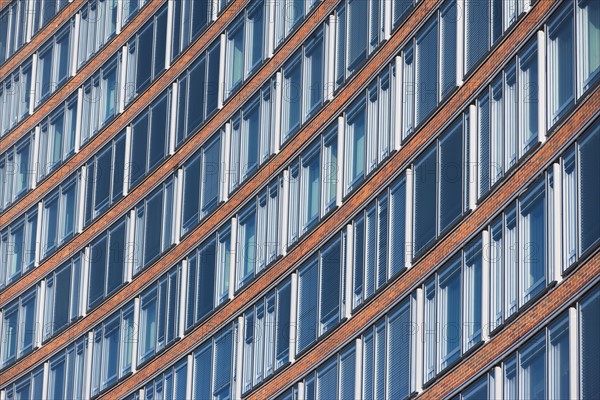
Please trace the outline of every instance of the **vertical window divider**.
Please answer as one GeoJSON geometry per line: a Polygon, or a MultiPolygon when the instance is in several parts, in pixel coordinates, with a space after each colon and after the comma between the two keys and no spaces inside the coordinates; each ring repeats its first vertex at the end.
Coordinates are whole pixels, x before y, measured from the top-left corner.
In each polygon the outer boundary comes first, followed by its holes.
{"type": "Polygon", "coordinates": [[[169,134],[168,143],[168,154],[172,156],[175,152],[176,144],[177,126],[178,108],[180,105],[177,99],[179,98],[178,89],[178,83],[176,80],[172,85],[171,93],[170,112],[169,129],[168,136],[169,134]]]}
{"type": "Polygon", "coordinates": [[[185,331],[185,319],[187,314],[186,305],[188,282],[189,264],[187,258],[186,258],[181,261],[180,287],[179,294],[179,319],[177,322],[177,337],[181,339],[184,337],[185,331]]]}
{"type": "Polygon", "coordinates": [[[568,351],[569,357],[568,361],[569,365],[569,397],[576,399],[580,397],[580,383],[579,370],[580,366],[579,353],[579,315],[577,307],[573,306],[568,309],[568,321],[569,347],[568,351]]]}
{"type": "Polygon", "coordinates": [[[289,237],[289,230],[288,228],[289,224],[290,184],[290,172],[288,168],[283,171],[283,184],[282,193],[281,208],[281,233],[280,237],[281,243],[281,253],[283,257],[287,254],[289,237]]]}
{"type": "Polygon", "coordinates": [[[130,185],[131,165],[131,160],[132,130],[131,125],[126,127],[125,138],[125,153],[123,181],[123,198],[128,194],[128,190],[130,185]]]}
{"type": "Polygon", "coordinates": [[[325,42],[328,50],[325,53],[325,88],[324,101],[329,101],[333,100],[335,87],[331,83],[335,81],[335,43],[336,19],[335,15],[330,15],[324,29],[325,42]]]}
{"type": "MultiPolygon", "coordinates": [[[[87,185],[88,181],[87,176],[88,170],[87,165],[83,165],[81,169],[80,176],[80,184],[78,185],[79,193],[78,192],[79,201],[76,203],[82,205],[77,209],[77,213],[75,226],[74,233],[80,233],[83,231],[85,215],[85,208],[87,185]]],[[[112,168],[117,168],[113,164],[112,168]]],[[[92,206],[88,204],[87,207],[92,206]]]]}
{"type": "Polygon", "coordinates": [[[290,305],[290,318],[289,341],[290,339],[289,348],[289,360],[291,363],[295,362],[296,353],[297,347],[296,345],[297,341],[297,335],[298,317],[297,313],[298,307],[298,272],[296,271],[291,275],[290,292],[291,290],[290,305]]]}
{"type": "Polygon", "coordinates": [[[221,160],[223,160],[223,166],[221,176],[221,182],[223,183],[220,187],[220,200],[224,202],[228,200],[228,196],[230,185],[229,176],[231,172],[230,170],[231,144],[231,122],[226,122],[224,130],[222,133],[223,144],[221,152],[221,160]]]}
{"type": "Polygon", "coordinates": [[[383,23],[383,40],[387,40],[391,37],[392,23],[392,16],[393,12],[392,5],[392,0],[384,0],[384,2],[382,5],[383,10],[382,11],[382,15],[384,20],[383,23]]]}
{"type": "Polygon", "coordinates": [[[273,55],[274,51],[275,23],[275,13],[276,1],[268,1],[266,8],[266,16],[268,25],[267,26],[266,44],[265,47],[266,57],[270,59],[273,55]]]}
{"type": "Polygon", "coordinates": [[[124,282],[131,282],[133,275],[135,259],[135,234],[136,214],[136,210],[135,208],[130,211],[129,216],[126,222],[126,232],[127,238],[125,250],[125,277],[124,282]]]}
{"type": "Polygon", "coordinates": [[[173,225],[173,234],[174,236],[173,241],[175,245],[179,244],[180,242],[182,227],[182,219],[183,211],[182,213],[183,203],[183,182],[184,178],[183,173],[183,168],[179,168],[176,174],[175,181],[174,208],[175,219],[173,225]]]}
{"type": "MultiPolygon", "coordinates": [[[[141,299],[138,295],[134,300],[133,328],[132,339],[138,337],[138,332],[140,325],[140,305],[141,299]]],[[[131,370],[133,374],[137,371],[138,349],[137,341],[132,347],[131,353],[131,370]]]]}
{"type": "Polygon", "coordinates": [[[394,142],[393,146],[395,150],[400,150],[402,139],[402,110],[403,102],[401,101],[402,97],[403,69],[403,61],[401,55],[397,55],[394,60],[396,77],[394,81],[395,87],[394,116],[392,117],[396,120],[393,122],[394,130],[393,134],[394,142]]]}
{"type": "MultiPolygon", "coordinates": [[[[94,341],[94,330],[88,332],[87,343],[87,348],[85,364],[84,392],[84,396],[88,399],[91,392],[92,372],[93,351],[94,341]]],[[[43,393],[46,393],[47,389],[48,375],[46,368],[47,368],[48,363],[46,363],[44,368],[43,393]]],[[[137,346],[133,346],[134,350],[137,346]]]]}
{"type": "Polygon", "coordinates": [[[30,12],[27,13],[27,20],[26,27],[25,42],[28,43],[30,42],[33,35],[34,14],[33,14],[32,10],[34,10],[35,6],[35,0],[28,0],[27,10],[30,12]]]}
{"type": "Polygon", "coordinates": [[[83,257],[81,265],[82,269],[81,286],[81,296],[79,313],[77,313],[83,317],[87,316],[88,302],[88,288],[90,265],[90,246],[86,246],[83,252],[83,257]]]}
{"type": "Polygon", "coordinates": [[[165,70],[169,69],[171,65],[172,46],[173,38],[174,11],[175,4],[173,0],[169,0],[167,3],[167,17],[166,38],[165,61],[165,70]]]}
{"type": "Polygon", "coordinates": [[[349,319],[352,315],[353,283],[353,278],[352,274],[354,269],[353,264],[353,245],[354,241],[353,234],[354,236],[352,223],[348,223],[346,227],[346,254],[344,284],[344,297],[345,301],[344,314],[343,318],[349,319]]]}
{"type": "Polygon", "coordinates": [[[36,300],[36,321],[42,321],[34,324],[34,330],[33,334],[34,338],[33,343],[33,349],[41,348],[42,344],[43,336],[44,316],[44,309],[46,294],[46,280],[42,280],[39,284],[35,294],[36,300]]]}
{"type": "Polygon", "coordinates": [[[31,187],[33,191],[37,186],[40,164],[39,166],[40,148],[40,132],[41,130],[39,125],[34,128],[33,139],[33,153],[32,157],[30,170],[32,171],[33,175],[31,178],[31,187]]]}
{"type": "Polygon", "coordinates": [[[124,25],[123,22],[123,15],[122,17],[123,11],[123,1],[117,1],[116,4],[116,9],[117,7],[116,14],[115,31],[115,35],[119,35],[121,32],[122,26],[124,25]]]}
{"type": "Polygon", "coordinates": [[[458,87],[462,86],[464,82],[464,76],[466,72],[465,70],[464,55],[465,30],[463,21],[465,20],[464,10],[465,10],[465,0],[456,0],[457,13],[462,15],[457,15],[456,34],[456,47],[456,82],[458,87]]]}
{"type": "Polygon", "coordinates": [[[503,383],[504,385],[503,376],[503,369],[502,365],[499,365],[493,368],[493,378],[494,387],[490,391],[493,395],[495,399],[503,399],[503,383]]]}
{"type": "Polygon", "coordinates": [[[236,285],[235,278],[235,274],[237,270],[237,226],[238,228],[237,216],[234,216],[231,221],[231,253],[230,260],[232,260],[233,265],[230,266],[229,271],[229,299],[232,299],[234,297],[236,285]]]}
{"type": "Polygon", "coordinates": [[[121,63],[120,80],[123,84],[120,85],[118,97],[118,106],[117,113],[123,113],[128,94],[127,93],[129,84],[127,80],[127,70],[132,67],[128,65],[129,60],[128,59],[129,50],[128,42],[122,47],[121,59],[121,63]]]}
{"type": "Polygon", "coordinates": [[[80,151],[82,140],[81,136],[82,132],[81,132],[83,105],[83,95],[84,97],[83,87],[79,87],[77,91],[76,117],[75,131],[74,148],[74,152],[77,153],[80,151]]]}
{"type": "Polygon", "coordinates": [[[414,391],[417,393],[422,393],[423,379],[424,339],[425,341],[424,332],[424,295],[423,286],[417,288],[416,293],[416,325],[417,331],[415,341],[415,386],[414,391]]]}
{"type": "MultiPolygon", "coordinates": [[[[43,400],[47,400],[48,387],[50,362],[46,361],[43,365],[43,373],[42,388],[43,400]]],[[[91,379],[91,356],[88,356],[89,362],[88,364],[90,377],[91,379]]],[[[93,332],[90,332],[91,338],[90,343],[93,342],[93,332]]],[[[86,393],[89,393],[89,390],[86,390],[86,393]]]]}
{"type": "Polygon", "coordinates": [[[73,56],[71,60],[70,71],[69,76],[75,76],[77,72],[78,62],[79,46],[80,36],[81,14],[79,11],[74,17],[73,36],[72,52],[73,56]]]}
{"type": "Polygon", "coordinates": [[[242,391],[242,381],[243,383],[242,375],[244,359],[243,350],[244,346],[245,319],[244,314],[240,314],[237,319],[236,338],[235,355],[234,378],[232,394],[234,399],[241,399],[242,391]]]}
{"type": "Polygon", "coordinates": [[[537,91],[538,89],[538,141],[543,144],[546,140],[547,121],[546,114],[547,109],[546,84],[547,83],[546,76],[546,66],[547,62],[546,57],[546,35],[543,29],[537,32],[537,42],[538,84],[537,91]]]}
{"type": "Polygon", "coordinates": [[[490,297],[490,270],[491,266],[490,261],[490,234],[489,227],[482,232],[482,252],[481,281],[482,289],[481,287],[482,302],[481,306],[482,310],[481,321],[481,339],[485,342],[489,341],[490,337],[490,315],[489,311],[490,297]]]}
{"type": "Polygon", "coordinates": [[[477,172],[478,166],[477,158],[478,154],[477,149],[477,138],[478,126],[477,107],[474,103],[469,106],[469,136],[468,140],[469,152],[469,160],[467,160],[467,165],[469,169],[469,191],[468,208],[472,211],[476,209],[477,205],[478,187],[478,176],[477,172]]]}
{"type": "Polygon", "coordinates": [[[38,204],[36,229],[35,238],[36,236],[35,245],[34,267],[38,267],[40,263],[41,245],[42,240],[41,239],[42,226],[43,226],[42,220],[44,209],[42,200],[38,204]]]}
{"type": "Polygon", "coordinates": [[[344,131],[345,127],[344,116],[343,114],[338,117],[337,121],[338,125],[337,139],[338,143],[337,144],[338,148],[337,167],[336,175],[337,179],[336,192],[336,206],[339,207],[342,205],[343,197],[344,186],[343,184],[345,155],[344,146],[344,131]]]}
{"type": "Polygon", "coordinates": [[[220,34],[219,59],[219,77],[217,89],[217,108],[220,109],[223,107],[225,86],[225,70],[227,46],[227,38],[225,33],[220,34]]]}
{"type": "Polygon", "coordinates": [[[406,181],[405,222],[405,241],[406,245],[404,251],[405,256],[404,258],[405,268],[411,268],[414,249],[413,228],[413,217],[414,185],[414,174],[412,168],[407,168],[405,173],[406,181]]]}
{"type": "Polygon", "coordinates": [[[273,150],[273,154],[278,154],[280,150],[281,140],[281,122],[282,100],[282,80],[283,78],[281,70],[276,73],[275,78],[275,87],[274,110],[274,114],[275,118],[274,123],[273,150]]]}
{"type": "Polygon", "coordinates": [[[355,378],[354,385],[355,383],[354,393],[357,398],[362,398],[362,381],[363,359],[363,344],[362,335],[355,340],[356,351],[355,370],[355,378]]]}
{"type": "Polygon", "coordinates": [[[562,181],[562,170],[560,162],[556,162],[552,165],[553,177],[553,197],[552,201],[553,207],[549,212],[548,218],[550,214],[553,221],[553,228],[550,241],[552,247],[553,257],[552,255],[553,264],[550,266],[552,270],[552,275],[550,281],[554,281],[558,283],[562,281],[562,262],[563,258],[562,254],[563,250],[562,233],[563,233],[562,224],[563,223],[562,212],[563,208],[562,203],[563,196],[562,181]]]}

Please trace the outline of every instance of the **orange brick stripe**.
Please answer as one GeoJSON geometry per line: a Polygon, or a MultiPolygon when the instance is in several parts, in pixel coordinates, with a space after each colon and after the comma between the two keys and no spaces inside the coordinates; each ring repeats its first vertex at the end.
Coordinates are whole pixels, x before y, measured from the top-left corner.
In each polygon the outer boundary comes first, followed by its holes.
{"type": "MultiPolygon", "coordinates": [[[[74,0],[65,6],[49,23],[44,26],[32,37],[31,41],[25,44],[16,52],[12,54],[9,58],[0,68],[0,77],[5,77],[15,68],[21,64],[54,34],[56,33],[63,23],[72,17],[87,0],[74,0]]],[[[0,7],[3,7],[11,2],[10,0],[0,3],[0,7]]]]}
{"type": "MultiPolygon", "coordinates": [[[[93,56],[91,60],[80,69],[75,76],[69,79],[66,84],[56,91],[39,107],[32,114],[28,116],[2,138],[2,143],[0,143],[0,153],[4,152],[8,147],[14,144],[27,133],[28,133],[70,95],[80,87],[90,77],[125,44],[127,40],[135,34],[141,27],[167,0],[151,0],[135,17],[131,22],[127,24],[119,35],[106,46],[93,56]]],[[[33,81],[37,78],[32,77],[33,81]]]]}

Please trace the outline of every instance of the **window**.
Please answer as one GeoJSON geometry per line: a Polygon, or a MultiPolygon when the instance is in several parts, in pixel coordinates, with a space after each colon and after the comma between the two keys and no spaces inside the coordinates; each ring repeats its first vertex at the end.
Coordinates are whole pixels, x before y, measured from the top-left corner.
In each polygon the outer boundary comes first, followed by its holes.
{"type": "Polygon", "coordinates": [[[482,399],[495,398],[492,396],[490,396],[492,388],[488,388],[488,375],[485,375],[474,383],[467,389],[462,393],[461,398],[463,400],[471,400],[482,399]]]}
{"type": "Polygon", "coordinates": [[[214,341],[213,375],[213,390],[213,399],[218,400],[226,400],[232,398],[231,378],[233,373],[232,368],[233,363],[232,359],[234,352],[234,344],[233,342],[234,336],[230,328],[216,337],[214,341]]]}
{"type": "Polygon", "coordinates": [[[341,298],[341,288],[343,287],[341,279],[341,272],[344,267],[342,264],[343,259],[341,242],[338,238],[329,242],[320,252],[320,259],[319,284],[320,288],[319,301],[319,332],[321,334],[331,329],[340,320],[341,298]]]}
{"type": "Polygon", "coordinates": [[[169,179],[161,186],[139,204],[136,208],[135,235],[135,244],[134,273],[138,273],[146,266],[158,258],[161,253],[171,246],[173,242],[173,226],[174,222],[172,217],[173,209],[173,203],[174,179],[169,179]]]}
{"type": "Polygon", "coordinates": [[[503,251],[504,247],[503,236],[503,226],[502,215],[492,222],[490,229],[490,252],[489,256],[490,268],[490,331],[493,331],[503,323],[504,280],[504,256],[503,251]]]}
{"type": "Polygon", "coordinates": [[[307,232],[317,221],[319,217],[320,191],[320,172],[321,170],[319,146],[314,147],[307,151],[300,159],[300,224],[301,234],[307,232]]]}
{"type": "Polygon", "coordinates": [[[525,303],[531,299],[545,287],[546,281],[546,217],[545,190],[542,181],[526,193],[519,201],[520,209],[520,215],[519,228],[520,236],[519,240],[520,244],[519,249],[523,252],[520,257],[521,280],[523,291],[521,295],[522,303],[525,303]]]}
{"type": "Polygon", "coordinates": [[[28,292],[6,306],[2,311],[2,333],[0,366],[5,367],[12,364],[17,360],[33,350],[34,342],[36,335],[36,320],[37,288],[33,288],[28,292]]]}
{"type": "MultiPolygon", "coordinates": [[[[504,114],[505,110],[503,102],[503,93],[502,76],[498,76],[491,85],[490,100],[490,109],[489,113],[490,123],[490,186],[493,186],[502,177],[504,170],[504,144],[506,140],[504,137],[505,133],[504,126],[504,114]]],[[[509,133],[507,128],[507,134],[509,133]]]]}
{"type": "Polygon", "coordinates": [[[132,127],[132,141],[130,163],[129,167],[130,173],[130,187],[133,187],[140,182],[144,175],[151,170],[166,157],[168,151],[169,131],[169,102],[168,93],[162,96],[150,106],[149,110],[143,115],[134,121],[132,127]]]}
{"type": "MultiPolygon", "coordinates": [[[[289,361],[290,331],[291,295],[291,283],[289,282],[284,283],[277,289],[275,303],[275,336],[275,363],[273,367],[273,370],[280,368],[289,361]]],[[[267,321],[269,322],[273,321],[272,317],[268,315],[267,321]]],[[[272,371],[270,364],[266,371],[272,371]]],[[[268,303],[268,313],[272,309],[268,303]]]]}
{"type": "Polygon", "coordinates": [[[412,376],[415,374],[412,347],[415,341],[411,332],[411,326],[412,314],[416,311],[411,309],[412,301],[404,301],[390,311],[387,320],[387,328],[388,332],[387,345],[387,369],[388,397],[395,399],[407,399],[413,390],[412,383],[412,376]]]}
{"type": "Polygon", "coordinates": [[[302,81],[301,59],[299,54],[296,58],[289,61],[283,69],[282,102],[282,125],[281,129],[282,137],[282,143],[286,141],[299,128],[301,115],[302,81]]]}
{"type": "Polygon", "coordinates": [[[86,358],[88,351],[88,346],[87,337],[84,337],[68,347],[55,356],[49,361],[47,390],[49,398],[60,399],[58,398],[79,399],[85,399],[84,388],[86,362],[86,358]]]}
{"type": "Polygon", "coordinates": [[[216,306],[215,297],[216,267],[216,247],[215,239],[211,238],[188,257],[187,319],[186,320],[186,329],[190,328],[197,323],[205,318],[216,306]]]}
{"type": "Polygon", "coordinates": [[[263,58],[263,33],[266,29],[263,16],[264,12],[264,6],[262,1],[258,1],[245,9],[242,14],[227,30],[227,69],[228,73],[226,93],[227,98],[238,89],[243,79],[247,78],[262,62],[263,58]]]}
{"type": "Polygon", "coordinates": [[[140,308],[139,345],[140,351],[138,355],[140,364],[154,356],[159,351],[174,340],[177,335],[179,304],[179,265],[170,271],[156,283],[142,293],[140,297],[140,308]]]}
{"type": "Polygon", "coordinates": [[[548,343],[549,349],[548,356],[549,384],[549,398],[569,398],[569,376],[570,372],[569,353],[569,329],[568,318],[566,315],[549,327],[548,334],[548,343]]]}
{"type": "Polygon", "coordinates": [[[121,197],[123,193],[123,184],[125,164],[125,133],[119,135],[95,155],[92,158],[87,165],[87,177],[85,209],[85,221],[86,225],[109,208],[111,204],[121,197]]]}
{"type": "Polygon", "coordinates": [[[573,64],[574,52],[574,22],[572,4],[565,4],[550,21],[547,26],[548,44],[548,94],[549,116],[548,126],[552,126],[564,113],[574,100],[575,73],[573,64]]]}
{"type": "Polygon", "coordinates": [[[538,130],[538,67],[536,42],[534,41],[518,56],[519,62],[519,77],[521,90],[519,92],[519,130],[521,134],[519,149],[519,155],[521,156],[537,142],[538,130]]]}
{"type": "Polygon", "coordinates": [[[309,39],[304,48],[304,55],[303,88],[302,92],[303,100],[303,121],[308,120],[311,115],[320,107],[323,101],[323,93],[324,89],[323,80],[324,59],[323,50],[323,36],[320,30],[318,34],[309,39]]]}
{"type": "Polygon", "coordinates": [[[390,213],[389,217],[390,221],[389,235],[390,243],[390,258],[389,263],[390,269],[389,276],[393,277],[405,268],[405,255],[408,243],[406,243],[406,177],[402,175],[394,181],[390,187],[390,201],[389,205],[390,209],[390,213]]]}
{"type": "Polygon", "coordinates": [[[357,187],[364,177],[365,173],[365,158],[366,154],[365,137],[366,119],[364,103],[364,97],[358,101],[358,102],[346,115],[346,153],[348,157],[346,167],[346,193],[357,187]]]}
{"type": "Polygon", "coordinates": [[[172,54],[171,59],[175,59],[189,44],[207,25],[209,8],[205,2],[184,1],[174,3],[174,10],[172,54]]]}
{"type": "Polygon", "coordinates": [[[196,155],[186,162],[183,167],[183,210],[182,233],[186,233],[198,224],[199,221],[215,208],[218,202],[219,185],[221,141],[218,134],[217,138],[212,141],[199,150],[196,155]]]}
{"type": "Polygon", "coordinates": [[[582,398],[593,397],[600,389],[600,385],[595,372],[600,368],[600,346],[598,346],[598,332],[600,328],[600,317],[597,311],[600,306],[600,292],[597,288],[581,302],[579,308],[579,345],[580,373],[580,392],[582,398]]]}
{"type": "Polygon", "coordinates": [[[6,133],[27,115],[29,115],[31,95],[36,87],[36,83],[32,83],[32,61],[25,61],[10,74],[0,84],[0,134],[6,133]]]}
{"type": "Polygon", "coordinates": [[[184,399],[186,395],[187,373],[188,364],[186,357],[174,366],[169,368],[149,383],[143,388],[145,398],[150,400],[159,399],[184,399]]]}
{"type": "Polygon", "coordinates": [[[61,245],[73,236],[77,228],[77,222],[78,208],[80,205],[78,200],[80,180],[80,175],[76,174],[74,177],[64,182],[51,194],[43,200],[42,251],[43,257],[47,257],[52,253],[61,245]]]}
{"type": "Polygon", "coordinates": [[[255,268],[257,253],[256,248],[257,244],[256,231],[256,203],[249,206],[239,217],[238,228],[238,263],[239,267],[237,274],[237,288],[241,287],[249,281],[253,276],[255,268]]]}
{"type": "Polygon", "coordinates": [[[486,53],[490,46],[489,27],[489,23],[482,23],[482,21],[489,21],[490,9],[489,1],[481,0],[467,0],[465,3],[465,17],[464,21],[465,27],[465,73],[471,71],[479,62],[486,53]]]}
{"type": "Polygon", "coordinates": [[[301,352],[317,339],[317,327],[318,287],[318,279],[319,269],[318,260],[313,258],[298,274],[298,325],[297,352],[301,352]]]}
{"type": "Polygon", "coordinates": [[[436,146],[429,148],[419,159],[414,166],[414,248],[415,255],[421,253],[428,245],[434,241],[436,234],[436,178],[435,178],[437,163],[436,146]]]}
{"type": "Polygon", "coordinates": [[[482,238],[475,240],[467,246],[464,252],[464,276],[463,297],[464,299],[463,330],[464,339],[463,348],[465,352],[482,340],[482,295],[483,291],[482,272],[482,265],[483,261],[482,250],[482,238]]]}
{"type": "Polygon", "coordinates": [[[336,206],[337,196],[338,174],[338,146],[337,126],[335,123],[333,128],[323,135],[323,141],[322,145],[323,151],[323,164],[321,170],[323,175],[321,192],[322,194],[322,215],[326,214],[336,206]]]}
{"type": "Polygon", "coordinates": [[[368,41],[368,29],[369,17],[368,6],[370,2],[362,0],[347,0],[347,23],[348,29],[346,62],[347,75],[349,75],[357,69],[359,65],[366,60],[368,41]]]}
{"type": "Polygon", "coordinates": [[[519,353],[519,364],[520,398],[533,399],[546,399],[546,349],[545,334],[541,333],[529,342],[519,353]]]}
{"type": "Polygon", "coordinates": [[[578,148],[578,174],[579,206],[578,211],[580,216],[579,229],[580,242],[579,243],[579,252],[583,253],[592,248],[600,239],[600,211],[594,205],[595,199],[600,198],[600,185],[598,185],[598,178],[597,173],[600,169],[600,161],[595,151],[600,145],[600,124],[595,124],[591,131],[581,142],[578,148]]]}
{"type": "Polygon", "coordinates": [[[196,132],[197,128],[204,122],[206,118],[217,110],[219,87],[219,65],[220,41],[218,41],[203,54],[179,77],[178,86],[176,137],[176,145],[180,146],[185,139],[196,132]]]}
{"type": "MultiPolygon", "coordinates": [[[[457,43],[457,25],[459,21],[456,1],[451,0],[446,2],[440,11],[439,21],[440,25],[440,41],[439,46],[440,56],[440,99],[444,99],[457,85],[456,73],[457,43]]],[[[461,14],[464,11],[460,10],[461,14]]]]}
{"type": "Polygon", "coordinates": [[[91,392],[92,396],[96,395],[101,391],[111,386],[131,371],[131,347],[134,342],[133,337],[129,336],[133,331],[134,315],[133,304],[119,311],[112,317],[108,321],[104,322],[94,330],[94,338],[92,360],[92,373],[91,392]]]}
{"type": "Polygon", "coordinates": [[[433,20],[423,30],[417,34],[415,43],[416,55],[416,124],[417,126],[428,117],[437,105],[438,91],[437,87],[438,75],[438,47],[437,43],[438,37],[438,29],[437,20],[433,20]]]}
{"type": "Polygon", "coordinates": [[[73,322],[81,315],[80,304],[80,292],[82,284],[82,278],[81,274],[82,266],[82,261],[80,256],[78,255],[54,272],[49,275],[46,279],[45,305],[44,308],[44,326],[43,337],[45,341],[62,330],[73,322]]]}
{"type": "Polygon", "coordinates": [[[70,156],[74,153],[74,148],[76,128],[77,111],[77,95],[75,94],[63,104],[45,121],[41,124],[40,137],[40,152],[39,181],[65,161],[70,156]]]}
{"type": "Polygon", "coordinates": [[[490,107],[489,94],[486,93],[478,99],[478,127],[477,147],[478,153],[478,198],[480,198],[488,192],[490,187],[490,107]]]}
{"type": "Polygon", "coordinates": [[[457,221],[462,214],[463,210],[463,194],[464,190],[463,163],[463,124],[460,119],[444,132],[439,141],[439,200],[439,233],[444,231],[457,221]]]}
{"type": "Polygon", "coordinates": [[[81,132],[81,142],[85,143],[115,116],[118,102],[118,88],[120,84],[120,71],[121,69],[120,58],[116,55],[108,62],[83,85],[83,99],[81,121],[81,126],[85,127],[81,132]]]}
{"type": "Polygon", "coordinates": [[[70,46],[72,24],[68,23],[65,27],[50,40],[46,47],[39,51],[38,56],[38,65],[37,69],[38,73],[37,80],[39,87],[39,92],[37,92],[37,105],[66,81],[69,75],[69,70],[71,63],[71,44],[70,46]]]}
{"type": "Polygon", "coordinates": [[[461,292],[461,265],[460,258],[455,258],[447,264],[438,275],[439,301],[439,310],[438,319],[440,328],[438,341],[439,351],[439,370],[443,370],[452,364],[460,355],[461,320],[460,309],[460,305],[462,301],[461,292]]]}
{"type": "Polygon", "coordinates": [[[157,13],[136,35],[128,44],[128,54],[127,89],[126,101],[129,102],[137,95],[147,88],[154,79],[164,70],[166,58],[165,54],[166,48],[167,12],[167,7],[163,6],[162,10],[157,13]]]}
{"type": "Polygon", "coordinates": [[[600,4],[594,1],[586,0],[578,0],[576,4],[577,38],[576,42],[578,47],[578,59],[583,62],[577,62],[578,68],[579,94],[591,87],[597,80],[600,75],[600,52],[598,49],[600,42],[600,28],[598,21],[600,18],[600,4]]]}
{"type": "Polygon", "coordinates": [[[23,273],[27,271],[34,266],[34,261],[36,257],[37,231],[37,206],[35,206],[24,215],[5,228],[0,234],[0,252],[2,267],[0,270],[0,286],[4,287],[16,279],[23,273]]]}
{"type": "Polygon", "coordinates": [[[78,66],[82,65],[103,46],[106,44],[116,31],[118,9],[116,0],[98,0],[86,3],[80,11],[80,20],[78,60],[78,66]]]}
{"type": "Polygon", "coordinates": [[[218,233],[217,250],[217,269],[216,304],[220,304],[229,298],[230,274],[230,270],[232,267],[232,258],[231,251],[232,253],[231,234],[230,227],[225,227],[218,233]]]}
{"type": "Polygon", "coordinates": [[[6,399],[12,400],[15,399],[33,399],[42,398],[43,388],[42,389],[43,381],[43,365],[26,374],[14,383],[9,384],[4,390],[5,390],[6,399]]]}
{"type": "Polygon", "coordinates": [[[13,202],[30,189],[32,183],[35,176],[31,177],[34,163],[32,159],[32,149],[33,135],[27,135],[21,141],[7,150],[4,154],[0,155],[0,210],[13,202]]]}
{"type": "Polygon", "coordinates": [[[98,305],[104,298],[114,291],[125,282],[125,251],[126,239],[125,218],[115,224],[103,235],[92,243],[90,247],[88,299],[88,309],[91,309],[98,305]]]}

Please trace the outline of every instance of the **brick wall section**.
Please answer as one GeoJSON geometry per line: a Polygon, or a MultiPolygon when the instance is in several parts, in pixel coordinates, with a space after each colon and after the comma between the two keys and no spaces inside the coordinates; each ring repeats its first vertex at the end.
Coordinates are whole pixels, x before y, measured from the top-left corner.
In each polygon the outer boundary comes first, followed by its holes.
{"type": "MultiPolygon", "coordinates": [[[[64,86],[54,92],[41,106],[34,110],[34,113],[28,116],[23,120],[11,131],[4,136],[0,145],[0,153],[10,146],[18,141],[24,135],[29,132],[70,95],[74,92],[95,72],[122,47],[131,36],[138,31],[141,27],[167,0],[151,0],[122,31],[120,35],[103,48],[86,64],[79,70],[76,75],[68,80],[64,86]]],[[[37,77],[33,77],[34,82],[37,77]]]]}
{"type": "MultiPolygon", "coordinates": [[[[388,42],[349,86],[312,121],[290,144],[227,202],[177,246],[135,278],[134,281],[115,294],[99,307],[62,334],[52,339],[49,343],[18,362],[0,375],[0,381],[7,381],[46,358],[94,326],[100,320],[119,307],[150,283],[155,278],[179,260],[204,238],[211,233],[219,222],[230,217],[235,209],[271,177],[273,170],[290,157],[294,149],[307,142],[309,137],[339,110],[341,106],[389,56],[395,53],[405,37],[412,31],[425,13],[417,13],[408,20],[406,25],[388,42]]],[[[327,221],[287,256],[269,270],[201,326],[158,359],[160,363],[152,362],[132,378],[137,382],[151,376],[158,366],[163,366],[195,346],[201,340],[235,316],[241,308],[249,303],[287,271],[310,250],[315,248],[322,239],[340,227],[339,221],[343,221],[353,214],[376,189],[384,185],[392,173],[405,166],[410,157],[428,141],[459,107],[463,105],[462,100],[470,97],[479,86],[468,81],[439,113],[426,124],[421,132],[417,135],[376,174],[369,180],[365,187],[353,196],[327,221]]],[[[12,298],[42,278],[55,266],[72,254],[72,243],[7,290],[12,298]]],[[[510,40],[499,47],[476,74],[489,75],[515,46],[511,35],[510,40]]],[[[106,215],[94,224],[79,237],[86,235],[86,240],[106,226],[106,221],[113,221],[116,217],[116,206],[106,215]]],[[[149,188],[159,180],[154,178],[173,169],[164,165],[161,169],[152,175],[126,199],[133,197],[144,187],[149,188]]],[[[593,98],[577,114],[583,113],[582,119],[588,118],[598,106],[599,94],[595,93],[593,98]]],[[[518,44],[528,32],[529,25],[520,24],[513,34],[518,44]]],[[[550,5],[542,2],[527,17],[539,19],[549,7],[541,11],[542,5],[550,5]]],[[[434,1],[423,1],[417,11],[432,7],[434,1]]],[[[195,137],[182,150],[189,148],[199,138],[195,137]]],[[[123,213],[136,203],[129,202],[123,213]]]]}
{"type": "Polygon", "coordinates": [[[528,334],[540,328],[550,314],[562,306],[568,304],[600,275],[600,251],[585,263],[573,274],[566,279],[551,292],[518,318],[466,360],[458,365],[441,379],[437,381],[422,394],[419,398],[437,400],[449,395],[457,388],[465,384],[478,373],[482,371],[482,367],[489,365],[511,350],[512,345],[528,334]]]}
{"type": "MultiPolygon", "coordinates": [[[[31,41],[23,45],[17,52],[12,54],[8,60],[0,67],[0,77],[5,77],[16,67],[24,61],[52,36],[64,22],[72,17],[75,13],[87,0],[74,0],[68,4],[47,24],[32,37],[31,41]]],[[[7,5],[12,1],[8,0],[0,5],[1,6],[7,5]]]]}

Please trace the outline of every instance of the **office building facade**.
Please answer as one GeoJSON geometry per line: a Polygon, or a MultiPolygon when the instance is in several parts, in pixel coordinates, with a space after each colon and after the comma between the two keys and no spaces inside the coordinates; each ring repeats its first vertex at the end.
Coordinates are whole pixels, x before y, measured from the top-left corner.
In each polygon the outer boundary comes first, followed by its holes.
{"type": "Polygon", "coordinates": [[[0,10],[0,399],[211,399],[568,399],[594,399],[600,396],[600,200],[600,1],[584,0],[6,0],[0,10]]]}

